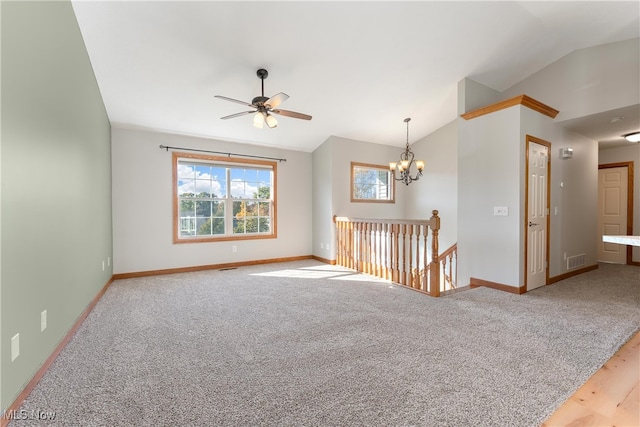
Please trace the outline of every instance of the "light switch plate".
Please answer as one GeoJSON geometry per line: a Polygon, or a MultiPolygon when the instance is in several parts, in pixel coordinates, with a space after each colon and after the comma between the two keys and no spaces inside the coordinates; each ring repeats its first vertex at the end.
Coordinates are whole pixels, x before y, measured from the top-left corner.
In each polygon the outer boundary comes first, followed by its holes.
{"type": "Polygon", "coordinates": [[[508,216],[508,207],[501,207],[498,206],[494,207],[494,216],[508,216]]]}
{"type": "Polygon", "coordinates": [[[11,360],[12,362],[18,357],[20,353],[19,344],[19,333],[17,334],[11,338],[11,360]]]}
{"type": "Polygon", "coordinates": [[[41,332],[43,332],[47,327],[47,310],[43,310],[41,313],[41,332]]]}

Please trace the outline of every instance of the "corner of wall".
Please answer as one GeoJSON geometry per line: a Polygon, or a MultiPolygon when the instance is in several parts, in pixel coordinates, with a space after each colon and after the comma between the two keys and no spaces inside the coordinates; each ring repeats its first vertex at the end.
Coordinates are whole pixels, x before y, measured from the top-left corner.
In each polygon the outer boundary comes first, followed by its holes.
{"type": "Polygon", "coordinates": [[[469,78],[464,78],[458,82],[458,115],[460,115],[497,102],[501,100],[501,93],[489,87],[475,81],[469,78]]]}

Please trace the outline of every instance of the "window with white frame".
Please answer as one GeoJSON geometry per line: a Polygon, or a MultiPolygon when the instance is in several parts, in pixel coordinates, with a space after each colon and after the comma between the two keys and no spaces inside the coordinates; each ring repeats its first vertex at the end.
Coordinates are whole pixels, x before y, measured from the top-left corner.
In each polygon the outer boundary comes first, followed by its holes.
{"type": "Polygon", "coordinates": [[[367,202],[390,203],[395,203],[395,191],[393,175],[389,168],[385,166],[351,162],[351,202],[367,202]]]}
{"type": "Polygon", "coordinates": [[[276,237],[275,195],[276,191],[276,162],[180,153],[175,152],[173,156],[174,218],[174,243],[265,238],[276,237]]]}

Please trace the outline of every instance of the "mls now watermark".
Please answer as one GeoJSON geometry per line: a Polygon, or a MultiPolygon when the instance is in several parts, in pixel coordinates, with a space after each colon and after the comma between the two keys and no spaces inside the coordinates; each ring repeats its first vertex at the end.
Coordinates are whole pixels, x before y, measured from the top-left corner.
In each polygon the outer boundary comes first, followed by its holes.
{"type": "Polygon", "coordinates": [[[56,412],[49,411],[35,410],[9,410],[3,412],[3,418],[10,420],[14,420],[18,421],[23,420],[37,420],[42,421],[47,420],[51,421],[55,419],[56,415],[56,412]]]}

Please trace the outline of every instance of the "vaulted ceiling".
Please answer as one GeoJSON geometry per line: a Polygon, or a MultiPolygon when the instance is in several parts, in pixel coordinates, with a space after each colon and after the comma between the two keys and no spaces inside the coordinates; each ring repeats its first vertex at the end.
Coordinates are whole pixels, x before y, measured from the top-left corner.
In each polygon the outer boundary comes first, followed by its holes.
{"type": "Polygon", "coordinates": [[[576,49],[638,37],[638,2],[589,1],[585,2],[460,2],[334,1],[236,2],[206,1],[182,2],[115,1],[95,2],[76,1],[72,2],[110,120],[114,125],[138,127],[311,152],[331,135],[390,145],[404,145],[406,128],[403,119],[411,116],[410,142],[416,141],[457,117],[457,83],[466,76],[501,92],[576,49]],[[245,106],[217,99],[217,94],[249,102],[261,92],[258,68],[267,68],[270,76],[264,81],[266,97],[283,91],[291,97],[280,107],[312,115],[311,122],[278,116],[278,128],[253,128],[251,115],[220,121],[220,117],[247,110],[245,106]]]}

